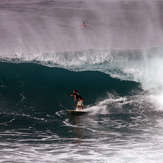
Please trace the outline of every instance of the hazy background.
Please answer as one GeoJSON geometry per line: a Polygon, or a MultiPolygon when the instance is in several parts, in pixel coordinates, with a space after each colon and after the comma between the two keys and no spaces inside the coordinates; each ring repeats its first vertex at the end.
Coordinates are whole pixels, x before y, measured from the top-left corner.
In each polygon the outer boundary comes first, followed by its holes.
{"type": "Polygon", "coordinates": [[[132,1],[126,0],[122,1],[90,0],[59,0],[55,1],[51,0],[10,0],[1,0],[0,5],[0,55],[12,55],[20,53],[28,54],[39,53],[54,53],[60,51],[72,51],[90,49],[138,49],[156,47],[162,46],[163,42],[163,33],[162,29],[163,25],[162,21],[163,13],[163,2],[155,0],[156,1],[132,1]],[[83,28],[79,28],[79,26],[84,20],[89,27],[83,28]]]}

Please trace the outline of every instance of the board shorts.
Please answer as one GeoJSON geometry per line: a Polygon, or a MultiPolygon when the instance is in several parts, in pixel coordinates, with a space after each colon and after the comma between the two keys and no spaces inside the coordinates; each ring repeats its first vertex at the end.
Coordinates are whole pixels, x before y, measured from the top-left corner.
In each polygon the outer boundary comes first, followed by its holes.
{"type": "Polygon", "coordinates": [[[80,100],[77,102],[77,106],[83,107],[83,100],[80,100]]]}

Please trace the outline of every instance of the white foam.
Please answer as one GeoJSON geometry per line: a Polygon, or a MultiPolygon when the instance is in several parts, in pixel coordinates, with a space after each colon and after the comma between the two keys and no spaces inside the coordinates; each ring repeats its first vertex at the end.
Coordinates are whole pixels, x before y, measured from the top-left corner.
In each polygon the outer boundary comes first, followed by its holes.
{"type": "Polygon", "coordinates": [[[152,95],[149,96],[149,97],[151,101],[155,106],[155,109],[161,111],[163,111],[163,93],[160,94],[156,95],[158,94],[152,95]]]}
{"type": "Polygon", "coordinates": [[[112,104],[114,104],[119,107],[121,106],[119,105],[124,105],[126,102],[126,98],[119,97],[118,99],[118,97],[112,98],[108,97],[110,98],[108,98],[104,100],[100,101],[93,106],[87,106],[86,110],[87,110],[90,115],[103,114],[110,114],[110,110],[108,106],[112,104]]]}

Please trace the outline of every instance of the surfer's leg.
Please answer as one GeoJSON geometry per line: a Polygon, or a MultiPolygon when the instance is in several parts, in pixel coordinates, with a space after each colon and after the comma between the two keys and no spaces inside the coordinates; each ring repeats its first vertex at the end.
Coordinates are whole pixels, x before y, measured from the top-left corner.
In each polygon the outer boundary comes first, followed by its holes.
{"type": "Polygon", "coordinates": [[[83,104],[83,100],[79,100],[81,101],[78,101],[77,106],[78,104],[78,108],[83,109],[84,109],[83,104]]]}

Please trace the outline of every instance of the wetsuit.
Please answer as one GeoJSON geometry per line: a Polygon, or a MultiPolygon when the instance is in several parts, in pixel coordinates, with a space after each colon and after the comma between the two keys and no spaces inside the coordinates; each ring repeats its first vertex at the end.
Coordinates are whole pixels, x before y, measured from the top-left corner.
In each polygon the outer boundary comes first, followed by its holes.
{"type": "Polygon", "coordinates": [[[82,96],[78,93],[74,93],[74,95],[76,95],[77,102],[78,101],[83,100],[82,96]]]}

